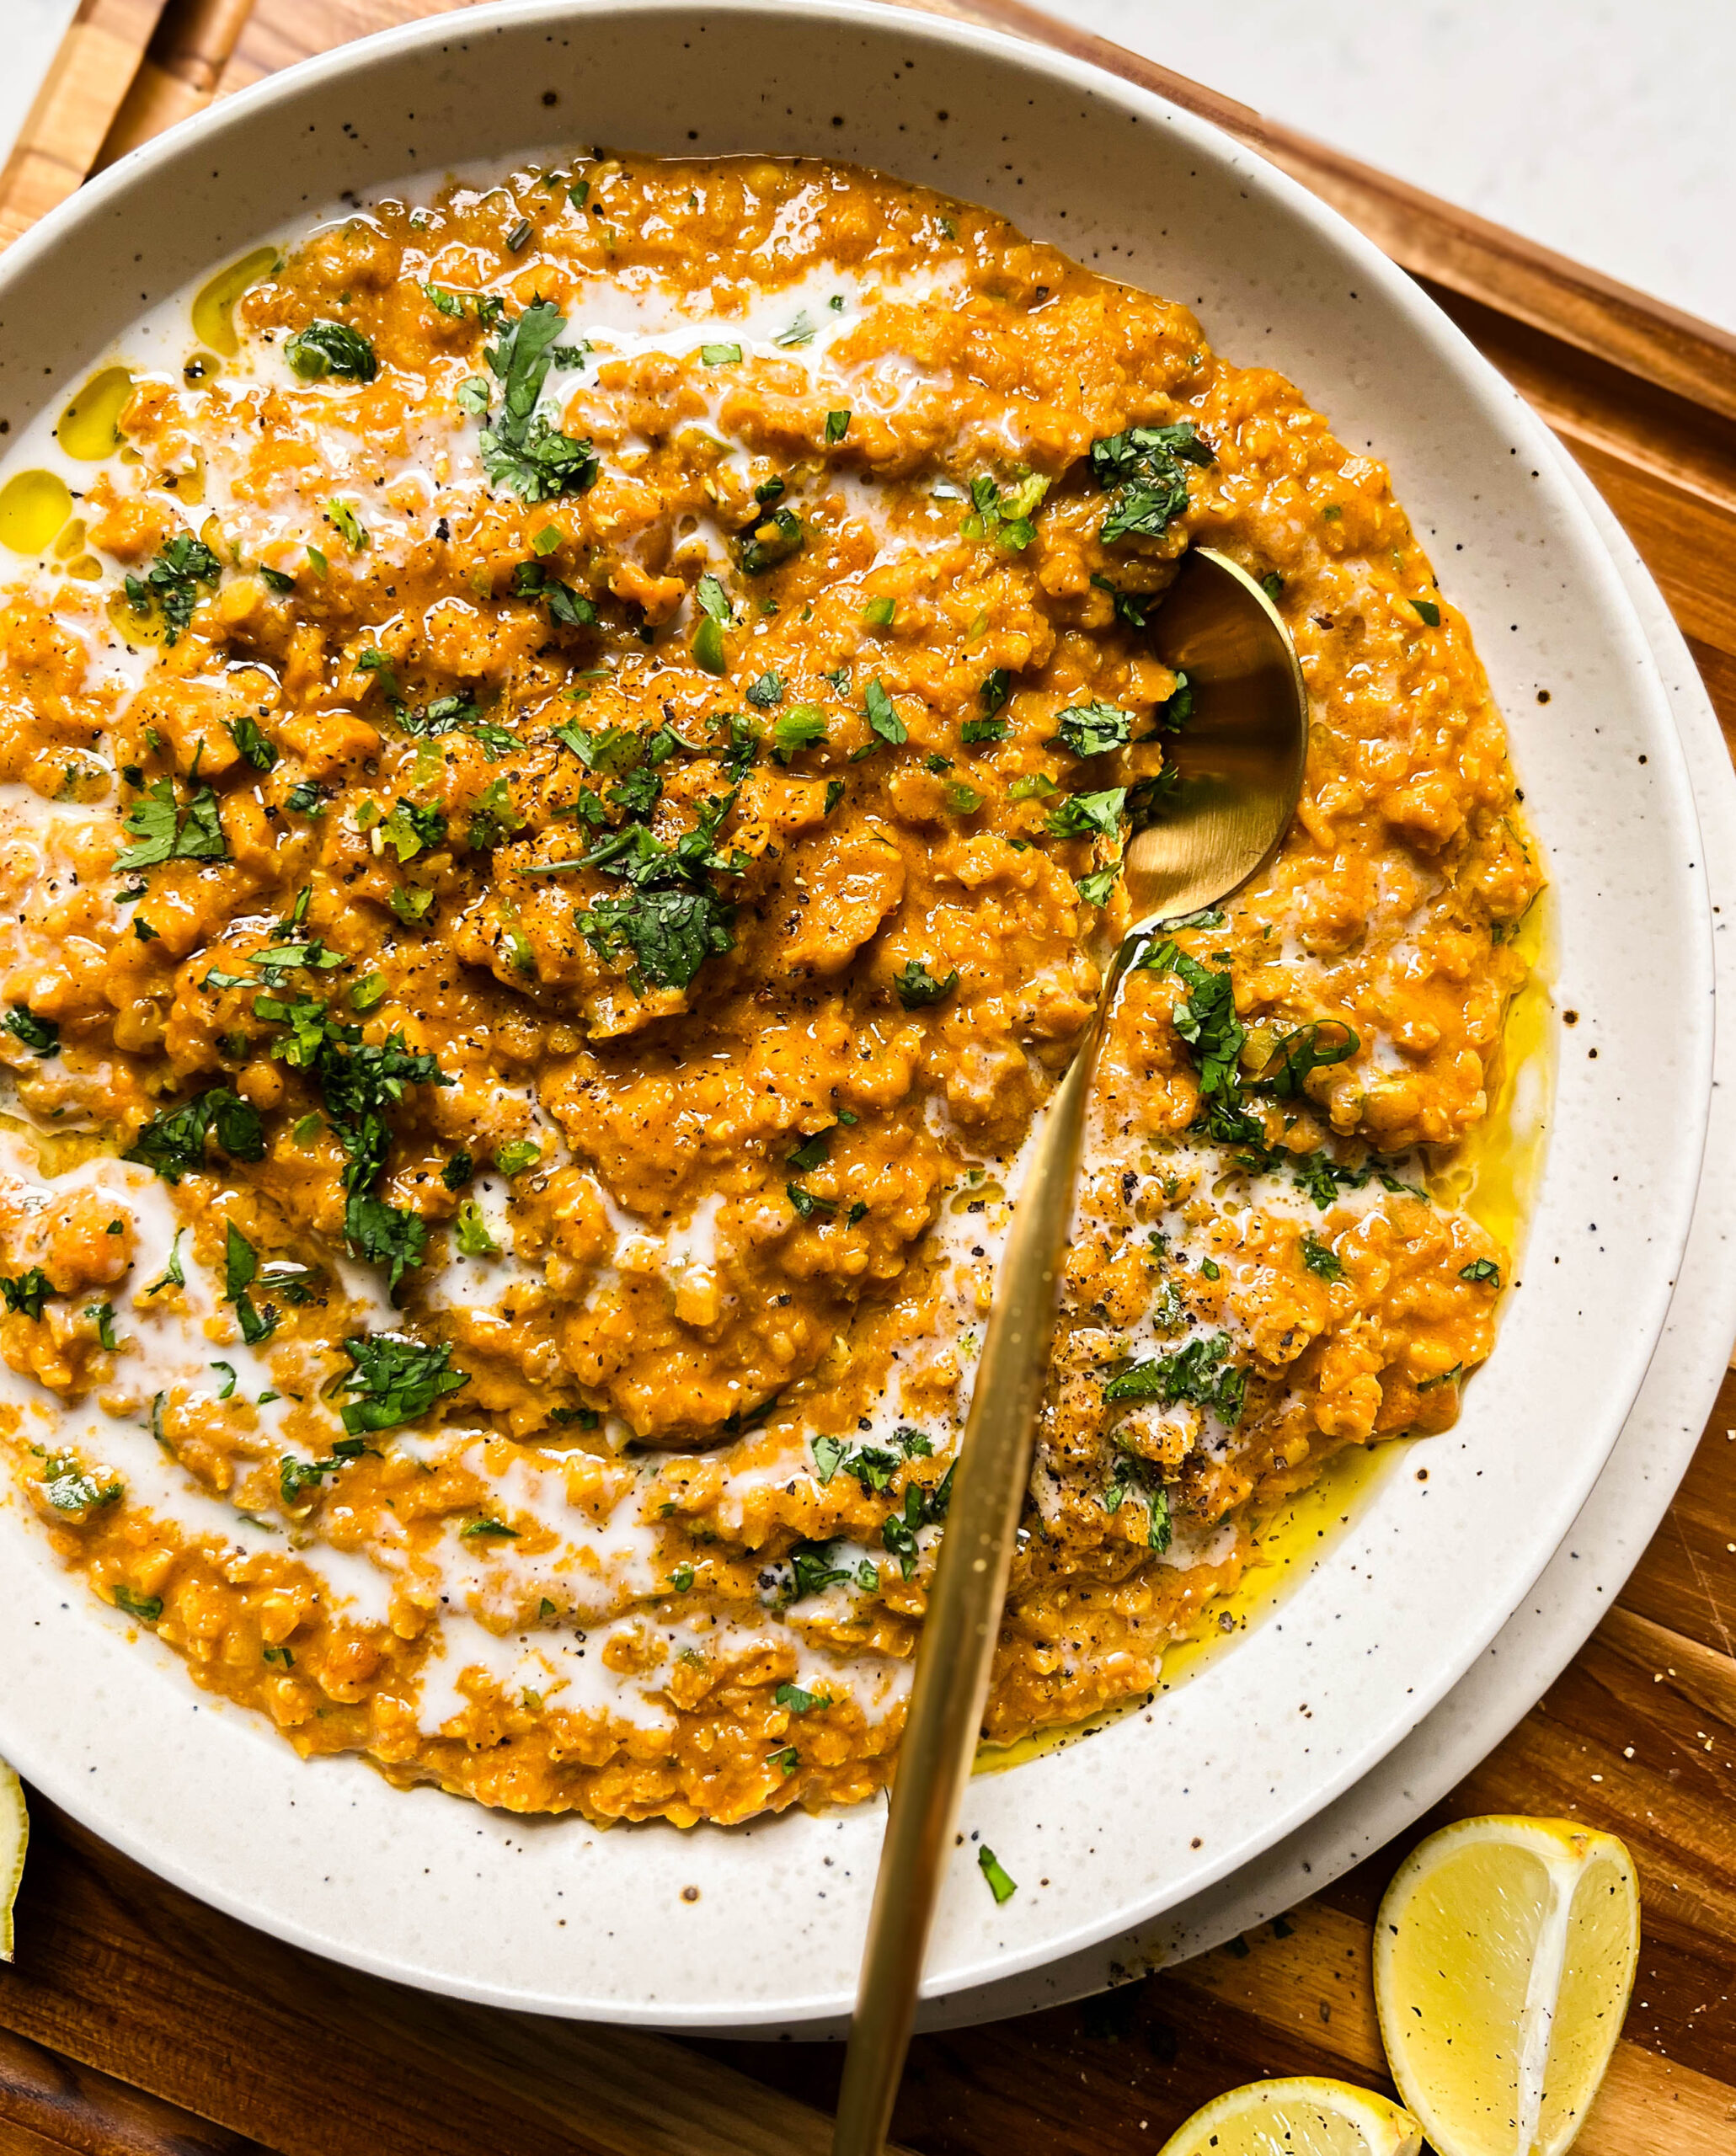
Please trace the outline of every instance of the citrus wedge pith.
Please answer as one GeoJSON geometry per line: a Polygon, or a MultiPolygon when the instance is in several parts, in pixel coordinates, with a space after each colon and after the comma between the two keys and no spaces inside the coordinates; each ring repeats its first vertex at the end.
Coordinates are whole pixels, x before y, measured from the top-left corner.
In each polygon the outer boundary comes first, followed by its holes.
{"type": "Polygon", "coordinates": [[[1374,1976],[1381,2031],[1397,2086],[1440,2156],[1560,2156],[1578,2132],[1613,2052],[1633,1982],[1639,1943],[1639,1899],[1633,1862],[1620,1840],[1565,1822],[1501,1816],[1462,1820],[1425,1839],[1394,1877],[1381,1904],[1375,1938],[1374,1976]]]}

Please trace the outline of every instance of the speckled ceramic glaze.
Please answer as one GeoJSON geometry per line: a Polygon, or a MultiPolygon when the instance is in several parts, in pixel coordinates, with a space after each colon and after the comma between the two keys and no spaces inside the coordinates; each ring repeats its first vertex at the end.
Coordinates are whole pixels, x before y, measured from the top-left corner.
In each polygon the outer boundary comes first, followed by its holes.
{"type": "MultiPolygon", "coordinates": [[[[1455,1430],[1384,1474],[1305,1579],[1195,1678],[1089,1739],[973,1785],[964,1826],[993,1845],[1021,1890],[997,1908],[966,1849],[944,1897],[928,1989],[950,1994],[1011,1977],[1173,1911],[1295,1834],[1389,1754],[1488,1647],[1555,1554],[1614,1446],[1661,1332],[1688,1231],[1712,1093],[1712,926],[1692,789],[1661,676],[1624,581],[1541,427],[1416,289],[1336,216],[1225,137],[1132,88],[1045,51],[961,26],[863,6],[535,3],[424,21],[273,79],[128,159],[63,207],[0,263],[0,414],[19,426],[150,303],[339,190],[574,140],[665,152],[795,152],[857,159],[990,205],[1092,267],[1188,302],[1224,353],[1289,373],[1349,443],[1384,455],[1446,590],[1468,614],[1509,723],[1552,889],[1555,1000],[1580,1018],[1561,1038],[1545,1174],[1503,1337],[1455,1430]]],[[[97,1832],[201,1896],[286,1937],[393,1977],[510,2005],[669,2025],[786,2025],[838,2014],[851,1998],[883,1810],[686,1833],[495,1817],[430,1790],[398,1794],[355,1760],[304,1764],[264,1726],[191,1689],[181,1668],[65,1577],[16,1508],[0,1508],[0,1750],[97,1832]]]]}

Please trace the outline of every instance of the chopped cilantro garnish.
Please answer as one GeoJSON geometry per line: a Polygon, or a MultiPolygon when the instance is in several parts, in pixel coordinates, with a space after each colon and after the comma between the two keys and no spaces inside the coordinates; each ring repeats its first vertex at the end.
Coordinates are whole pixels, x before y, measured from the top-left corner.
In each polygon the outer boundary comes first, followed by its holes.
{"type": "Polygon", "coordinates": [[[213,1088],[200,1095],[182,1107],[163,1113],[145,1126],[123,1157],[147,1166],[170,1184],[179,1183],[184,1175],[203,1167],[207,1137],[232,1159],[256,1163],[265,1158],[265,1141],[259,1112],[227,1088],[213,1088]]]}
{"type": "Polygon", "coordinates": [[[67,1455],[52,1455],[45,1461],[42,1485],[44,1497],[56,1509],[70,1513],[83,1513],[117,1502],[123,1496],[123,1486],[117,1479],[101,1483],[83,1468],[75,1458],[67,1455]]]}
{"type": "Polygon", "coordinates": [[[800,1219],[805,1221],[813,1219],[816,1214],[826,1217],[836,1215],[838,1207],[836,1201],[812,1193],[799,1183],[792,1182],[787,1184],[787,1194],[793,1207],[800,1219]]]}
{"type": "Polygon", "coordinates": [[[500,1246],[492,1235],[475,1199],[467,1199],[460,1206],[455,1222],[456,1242],[460,1254],[467,1257],[490,1257],[499,1255],[500,1246]]]}
{"type": "Polygon", "coordinates": [[[1049,835],[1062,837],[1090,834],[1113,837],[1118,835],[1129,790],[1123,787],[1092,792],[1065,796],[1050,811],[1046,827],[1049,835]]]}
{"type": "Polygon", "coordinates": [[[1472,1262],[1461,1269],[1460,1278],[1467,1282],[1478,1284],[1490,1284],[1498,1287],[1502,1282],[1499,1268],[1493,1261],[1483,1257],[1472,1262]]]}
{"type": "Polygon", "coordinates": [[[985,1844],[979,1848],[977,1860],[979,1867],[989,1886],[997,1905],[1005,1903],[1017,1891],[1017,1884],[1001,1865],[991,1849],[985,1844]]]}
{"type": "Polygon", "coordinates": [[[388,1430],[425,1416],[437,1402],[469,1383],[468,1374],[450,1369],[451,1343],[431,1343],[390,1332],[347,1339],[342,1344],[354,1367],[340,1389],[356,1396],[344,1403],[341,1412],[345,1428],[351,1435],[388,1430]]]}
{"type": "Polygon", "coordinates": [[[370,535],[357,516],[354,509],[340,499],[334,497],[328,499],[324,505],[325,516],[339,533],[352,554],[360,554],[368,550],[371,543],[370,535]]]}
{"type": "Polygon", "coordinates": [[[1106,1402],[1156,1400],[1167,1406],[1188,1400],[1215,1412],[1232,1427],[1241,1417],[1247,1376],[1244,1369],[1223,1367],[1232,1346],[1228,1334],[1199,1335],[1178,1351],[1152,1359],[1134,1363],[1104,1384],[1103,1396],[1106,1402]]]}
{"type": "Polygon", "coordinates": [[[263,772],[270,771],[279,760],[279,751],[251,714],[243,713],[237,719],[228,723],[227,728],[238,750],[245,760],[255,769],[263,772]]]}
{"type": "Polygon", "coordinates": [[[552,303],[538,297],[506,328],[484,355],[494,376],[505,386],[501,414],[480,429],[479,445],[490,488],[506,488],[531,504],[588,488],[596,478],[600,464],[590,440],[566,436],[535,412],[553,362],[552,348],[566,326],[565,318],[552,303]]]}
{"type": "Polygon", "coordinates": [[[353,1192],[347,1199],[344,1226],[345,1241],[353,1255],[387,1270],[388,1292],[395,1290],[406,1271],[421,1262],[427,1240],[426,1225],[416,1213],[392,1207],[377,1196],[367,1192],[353,1192]]]}
{"type": "Polygon", "coordinates": [[[56,1022],[37,1017],[25,1006],[14,1006],[6,1014],[3,1022],[5,1029],[40,1059],[50,1059],[60,1053],[59,1027],[56,1022]]]}
{"type": "Polygon", "coordinates": [[[832,1704],[830,1696],[811,1693],[792,1683],[785,1683],[777,1688],[773,1694],[775,1703],[793,1714],[804,1715],[817,1709],[825,1709],[832,1704]]]}
{"type": "Polygon", "coordinates": [[[116,874],[131,874],[172,859],[220,860],[228,857],[216,798],[209,787],[200,787],[189,800],[184,814],[178,810],[172,780],[166,776],[158,779],[128,811],[124,825],[134,841],[114,862],[116,874]]]}
{"type": "Polygon", "coordinates": [[[222,568],[216,555],[200,540],[183,534],[166,541],[143,579],[130,574],[125,579],[125,591],[134,611],[142,615],[158,609],[164,624],[164,643],[173,645],[190,623],[199,600],[200,585],[214,590],[220,580],[222,568]]]}
{"type": "Polygon", "coordinates": [[[800,519],[788,507],[780,505],[759,521],[738,542],[738,558],[743,572],[750,577],[758,576],[783,563],[801,550],[806,536],[800,519]]]}
{"type": "Polygon", "coordinates": [[[954,1470],[950,1465],[938,1482],[930,1488],[913,1480],[907,1484],[901,1508],[890,1512],[882,1525],[882,1541],[887,1550],[898,1559],[903,1577],[908,1581],[916,1574],[919,1556],[917,1533],[923,1526],[937,1524],[944,1518],[948,1508],[954,1470]]]}
{"type": "Polygon", "coordinates": [[[710,956],[733,949],[733,908],[707,890],[646,889],[598,899],[578,923],[580,931],[605,959],[630,951],[637,973],[655,987],[686,989],[710,956]]]}
{"type": "Polygon", "coordinates": [[[879,677],[876,676],[868,684],[865,696],[865,710],[869,727],[879,739],[891,745],[900,745],[908,739],[907,728],[897,712],[879,677]]]}
{"type": "Polygon", "coordinates": [[[1340,1020],[1312,1021],[1282,1037],[1275,1044],[1258,1082],[1281,1100],[1301,1096],[1306,1079],[1314,1070],[1334,1066],[1354,1055],[1360,1046],[1359,1035],[1340,1020]]]}
{"type": "Polygon", "coordinates": [[[163,1605],[161,1597],[139,1594],[126,1584],[115,1583],[110,1591],[114,1606],[142,1624],[155,1625],[162,1615],[163,1605]]]}
{"type": "Polygon", "coordinates": [[[1130,593],[1118,586],[1108,577],[1094,573],[1090,579],[1092,585],[1110,595],[1114,619],[1135,630],[1145,630],[1148,610],[1151,602],[1149,596],[1130,593]]]}
{"type": "Polygon", "coordinates": [[[286,360],[300,378],[311,381],[335,376],[366,383],[377,379],[379,361],[369,339],[348,325],[324,319],[315,321],[288,339],[284,347],[286,360]]]}
{"type": "Polygon", "coordinates": [[[908,1010],[933,1005],[942,1001],[957,988],[960,976],[956,967],[943,978],[937,978],[929,972],[924,961],[909,959],[899,974],[895,976],[893,985],[904,1006],[908,1010]]]}
{"type": "Polygon", "coordinates": [[[57,1292],[40,1267],[32,1267],[18,1277],[0,1276],[0,1299],[8,1313],[21,1314],[32,1320],[40,1321],[46,1299],[57,1292]]]}
{"type": "Polygon", "coordinates": [[[831,1563],[831,1542],[797,1542],[788,1553],[793,1579],[786,1598],[793,1602],[824,1591],[834,1584],[853,1583],[871,1593],[878,1584],[878,1573],[873,1565],[866,1563],[853,1571],[831,1563]]]}
{"type": "Polygon", "coordinates": [[[1135,427],[1093,443],[1089,456],[1098,486],[1113,497],[1098,536],[1107,544],[1130,536],[1158,538],[1188,504],[1188,492],[1183,462],[1207,467],[1215,462],[1215,452],[1190,420],[1167,426],[1135,427]]]}
{"type": "Polygon", "coordinates": [[[1301,1240],[1301,1252],[1306,1268],[1329,1283],[1343,1280],[1345,1276],[1343,1263],[1330,1246],[1305,1235],[1301,1240]]]}
{"type": "Polygon", "coordinates": [[[1126,746],[1131,736],[1132,714],[1108,702],[1093,702],[1069,707],[1059,715],[1056,730],[1059,739],[1076,756],[1087,758],[1126,746]]]}

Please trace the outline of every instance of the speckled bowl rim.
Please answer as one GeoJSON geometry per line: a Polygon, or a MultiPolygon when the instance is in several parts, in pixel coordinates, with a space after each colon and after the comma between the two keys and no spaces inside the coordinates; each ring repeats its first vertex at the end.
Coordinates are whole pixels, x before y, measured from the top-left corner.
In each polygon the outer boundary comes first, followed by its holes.
{"type": "MultiPolygon", "coordinates": [[[[1350,438],[1398,387],[1388,353],[1404,352],[1404,395],[1378,430],[1451,596],[1462,593],[1514,729],[1520,771],[1551,770],[1533,807],[1562,909],[1561,991],[1586,1009],[1602,1067],[1563,1062],[1550,1155],[1502,1346],[1450,1436],[1434,1441],[1428,1492],[1394,1477],[1305,1584],[1211,1673],[1144,1716],[970,1790],[964,1830],[996,1844],[1024,1891],[996,1910],[965,1854],[944,1897],[926,1993],[933,1997],[1034,1967],[1186,1901],[1271,1847],[1359,1780],[1454,1686],[1546,1565],[1615,1442],[1658,1339],[1688,1227],[1712,1083],[1711,934],[1692,796],[1654,662],[1619,577],[1535,417],[1418,290],[1337,215],[1218,131],[1084,63],[975,27],[873,6],[765,0],[521,0],[389,31],[272,77],[134,153],[51,216],[0,262],[0,410],[64,383],[140,303],[90,292],[92,263],[120,277],[127,245],[152,298],[239,248],[243,221],[211,198],[227,152],[292,215],[294,179],[256,177],[303,122],[322,154],[307,205],[417,168],[411,155],[361,175],[371,141],[399,125],[386,88],[395,70],[448,67],[449,131],[425,167],[483,154],[478,67],[494,67],[491,112],[524,110],[498,146],[529,152],[551,138],[541,87],[636,42],[646,83],[587,83],[592,111],[638,96],[642,120],[612,139],[665,152],[761,149],[852,157],[992,203],[1087,261],[1160,288],[1157,218],[1188,216],[1281,252],[1285,364],[1350,438]],[[1517,581],[1540,547],[1526,604],[1570,626],[1544,639],[1559,723],[1577,725],[1571,753],[1514,704],[1522,664],[1504,660],[1485,571],[1517,581]],[[962,180],[954,134],[919,157],[914,91],[948,97],[981,162],[962,180]],[[1618,1129],[1610,1102],[1648,1103],[1626,1187],[1605,1192],[1597,1141],[1618,1129]],[[1055,204],[1087,185],[1122,189],[1107,255],[1055,204]],[[1122,167],[1175,151],[1157,198],[1133,200],[1122,167]],[[815,73],[778,112],[763,86],[799,54],[815,73]],[[1021,152],[1066,166],[1022,195],[1021,152]],[[762,87],[729,101],[731,67],[762,87]],[[1484,542],[1455,564],[1454,527],[1484,542]],[[894,70],[861,118],[878,63],[894,70]],[[166,187],[172,219],[140,207],[166,187]]],[[[303,1764],[254,1717],[194,1693],[172,1656],[125,1629],[48,1562],[9,1506],[0,1515],[10,1593],[0,1600],[0,1743],[29,1778],[105,1838],[217,1907],[334,1958],[446,1993],[528,2009],[670,2026],[777,2025],[847,2007],[878,1840],[877,1809],[680,1834],[487,1815],[431,1792],[394,1793],[355,1760],[303,1764]]],[[[1206,329],[1238,360],[1259,359],[1258,308],[1228,247],[1206,329]]]]}

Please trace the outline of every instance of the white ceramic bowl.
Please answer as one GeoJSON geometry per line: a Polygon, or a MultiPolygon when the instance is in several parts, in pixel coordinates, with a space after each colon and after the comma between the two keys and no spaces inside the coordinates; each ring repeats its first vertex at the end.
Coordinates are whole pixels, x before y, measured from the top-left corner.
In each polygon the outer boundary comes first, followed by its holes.
{"type": "MultiPolygon", "coordinates": [[[[1509,725],[1553,890],[1557,1003],[1581,1015],[1562,1043],[1544,1180],[1501,1342],[1455,1431],[1429,1446],[1429,1479],[1389,1472],[1307,1580],[1194,1681],[1087,1741],[972,1786],[964,1824],[995,1847],[1021,1891],[997,1908],[965,1853],[944,1898],[927,1990],[947,1993],[1037,1966],[1181,1903],[1289,1834],[1388,1753],[1484,1650],[1552,1556],[1612,1448],[1658,1339],[1687,1230],[1709,1104],[1712,1032],[1711,927],[1692,796],[1657,670],[1624,586],[1537,421],[1416,288],[1337,216],[1225,136],[1132,88],[1046,51],[947,21],[815,0],[529,0],[415,24],[277,77],[133,155],[63,206],[0,262],[0,412],[15,428],[88,368],[146,306],[347,189],[361,195],[411,173],[579,140],[667,153],[800,152],[863,161],[992,205],[1088,264],[1192,303],[1221,350],[1290,373],[1351,443],[1385,455],[1448,592],[1469,615],[1509,725]]],[[[672,2026],[791,2025],[848,2006],[884,1814],[879,1808],[691,1833],[494,1816],[431,1791],[398,1794],[355,1760],[303,1764],[259,1721],[195,1692],[168,1652],[126,1630],[58,1570],[16,1504],[0,1508],[0,1750],[99,1833],[210,1902],[326,1954],[440,1990],[530,2009],[672,2026]]]]}

